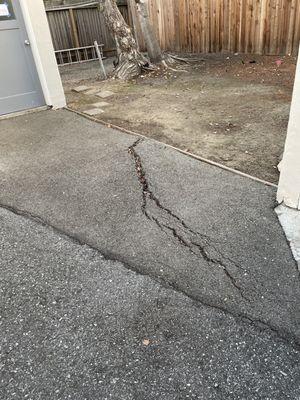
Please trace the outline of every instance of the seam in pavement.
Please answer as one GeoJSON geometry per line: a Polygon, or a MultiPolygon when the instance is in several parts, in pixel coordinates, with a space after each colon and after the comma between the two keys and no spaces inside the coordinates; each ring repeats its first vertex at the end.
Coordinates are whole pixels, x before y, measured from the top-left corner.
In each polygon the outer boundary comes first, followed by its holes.
{"type": "Polygon", "coordinates": [[[150,138],[141,133],[130,130],[111,123],[105,121],[86,114],[80,111],[73,109],[68,106],[67,105],[64,109],[70,112],[74,113],[87,119],[105,126],[108,128],[112,128],[127,134],[137,136],[143,139],[149,140],[172,149],[189,157],[205,163],[209,164],[227,171],[232,173],[252,180],[261,184],[275,188],[278,188],[278,185],[268,181],[259,178],[248,174],[211,160],[197,155],[186,151],[166,143],[164,143],[152,138],[150,138]]]}
{"type": "Polygon", "coordinates": [[[260,331],[276,337],[276,338],[285,342],[294,348],[295,350],[300,351],[300,341],[296,335],[292,334],[284,329],[279,329],[259,319],[253,319],[245,314],[241,313],[241,314],[231,311],[220,305],[212,303],[189,293],[174,282],[169,282],[162,278],[138,270],[134,265],[130,264],[120,256],[105,252],[99,248],[75,235],[68,233],[52,224],[39,216],[27,211],[19,209],[8,204],[0,203],[0,208],[1,208],[25,219],[38,224],[52,231],[64,239],[81,246],[85,246],[90,249],[98,253],[101,258],[107,261],[109,261],[121,263],[124,268],[140,276],[145,276],[165,288],[170,289],[192,300],[195,306],[199,307],[199,305],[218,311],[250,325],[260,331]]]}

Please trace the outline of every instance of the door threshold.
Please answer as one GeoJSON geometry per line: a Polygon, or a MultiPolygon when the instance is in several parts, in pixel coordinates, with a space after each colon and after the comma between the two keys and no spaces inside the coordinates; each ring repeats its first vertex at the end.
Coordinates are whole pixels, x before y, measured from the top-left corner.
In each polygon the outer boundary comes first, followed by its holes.
{"type": "Polygon", "coordinates": [[[52,108],[50,106],[44,105],[46,106],[37,107],[32,109],[28,109],[20,111],[2,115],[0,115],[0,121],[6,119],[12,118],[24,115],[47,110],[52,108]]]}

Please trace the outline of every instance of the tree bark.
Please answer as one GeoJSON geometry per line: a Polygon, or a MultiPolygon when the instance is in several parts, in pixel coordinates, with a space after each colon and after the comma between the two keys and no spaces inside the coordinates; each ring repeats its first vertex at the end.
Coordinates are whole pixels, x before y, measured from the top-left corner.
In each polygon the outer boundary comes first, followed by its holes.
{"type": "Polygon", "coordinates": [[[137,12],[139,19],[140,24],[143,35],[147,49],[148,55],[151,62],[155,64],[163,62],[163,56],[161,48],[156,35],[151,24],[148,9],[148,0],[135,0],[137,7],[137,12]]]}
{"type": "Polygon", "coordinates": [[[138,17],[136,11],[136,0],[127,0],[127,3],[129,8],[129,12],[131,20],[133,31],[134,36],[137,46],[138,50],[142,49],[141,48],[140,44],[139,29],[140,28],[139,23],[138,17]]]}
{"type": "Polygon", "coordinates": [[[103,7],[102,11],[107,25],[110,31],[115,38],[118,56],[118,64],[114,75],[121,79],[129,79],[134,77],[140,75],[142,68],[149,65],[149,61],[138,51],[137,45],[130,28],[126,23],[116,4],[115,0],[102,0],[101,3],[103,7]]]}

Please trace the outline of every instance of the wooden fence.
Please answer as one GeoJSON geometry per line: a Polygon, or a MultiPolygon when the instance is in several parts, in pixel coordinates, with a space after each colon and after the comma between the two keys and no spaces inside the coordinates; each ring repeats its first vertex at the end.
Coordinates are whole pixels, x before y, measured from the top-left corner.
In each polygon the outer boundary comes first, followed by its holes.
{"type": "MultiPolygon", "coordinates": [[[[297,54],[300,37],[300,0],[148,0],[151,20],[163,49],[166,50],[197,53],[218,52],[224,51],[273,55],[286,54],[297,54]]],[[[104,44],[106,49],[114,48],[114,41],[105,26],[102,15],[95,6],[85,8],[52,10],[48,11],[48,18],[54,43],[56,49],[84,46],[90,45],[95,40],[104,44]]],[[[131,24],[132,20],[137,21],[136,15],[129,13],[127,5],[122,5],[120,9],[127,22],[131,24]]],[[[137,26],[137,38],[143,49],[143,42],[139,26],[137,26]]]]}
{"type": "Polygon", "coordinates": [[[300,40],[300,0],[149,0],[149,8],[151,19],[163,49],[197,53],[217,52],[224,51],[275,55],[282,54],[297,54],[300,40]]]}
{"type": "MultiPolygon", "coordinates": [[[[67,49],[77,47],[90,46],[96,41],[105,45],[105,51],[111,51],[115,49],[115,42],[105,25],[104,19],[102,13],[100,13],[96,4],[92,2],[90,5],[82,6],[67,6],[47,9],[46,11],[51,33],[53,44],[55,50],[67,49]]],[[[121,5],[119,8],[126,22],[130,24],[130,20],[127,5],[121,5]]]]}

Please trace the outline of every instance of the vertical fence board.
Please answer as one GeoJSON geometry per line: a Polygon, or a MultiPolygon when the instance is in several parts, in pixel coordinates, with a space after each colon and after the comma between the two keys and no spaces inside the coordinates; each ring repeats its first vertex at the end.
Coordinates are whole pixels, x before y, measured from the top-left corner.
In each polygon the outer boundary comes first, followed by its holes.
{"type": "Polygon", "coordinates": [[[295,54],[297,53],[299,48],[300,34],[300,3],[298,2],[297,1],[296,13],[295,11],[296,16],[295,19],[295,23],[294,36],[292,49],[291,53],[295,54]]]}
{"type": "MultiPolygon", "coordinates": [[[[295,30],[295,23],[297,0],[292,0],[290,7],[289,13],[288,30],[288,34],[286,48],[286,52],[291,55],[293,47],[293,42],[295,30]]],[[[284,43],[283,41],[283,45],[284,47],[284,43]]]]}

